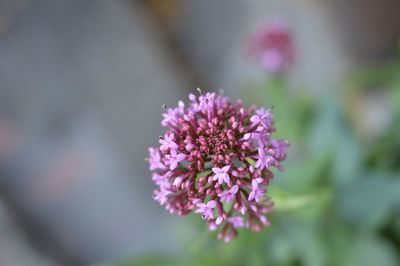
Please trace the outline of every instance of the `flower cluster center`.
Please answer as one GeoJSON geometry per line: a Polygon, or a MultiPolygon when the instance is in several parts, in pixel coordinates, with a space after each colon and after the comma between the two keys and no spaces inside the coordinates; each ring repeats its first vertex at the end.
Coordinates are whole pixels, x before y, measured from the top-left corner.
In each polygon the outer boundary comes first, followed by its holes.
{"type": "Polygon", "coordinates": [[[210,135],[201,137],[200,138],[199,140],[202,146],[201,147],[202,151],[209,154],[224,154],[228,151],[229,145],[228,147],[229,143],[227,136],[226,135],[226,130],[222,130],[222,131],[214,133],[210,135]]]}

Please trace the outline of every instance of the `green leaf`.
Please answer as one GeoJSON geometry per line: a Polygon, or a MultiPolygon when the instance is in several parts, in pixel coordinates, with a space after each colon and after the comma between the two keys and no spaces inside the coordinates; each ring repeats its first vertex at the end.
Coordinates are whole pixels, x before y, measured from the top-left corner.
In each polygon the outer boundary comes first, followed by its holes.
{"type": "Polygon", "coordinates": [[[382,227],[390,216],[392,210],[400,204],[400,180],[396,178],[396,174],[391,175],[382,173],[372,173],[364,178],[360,178],[354,182],[339,189],[336,201],[340,214],[345,218],[357,226],[358,230],[375,230],[382,227]]]}
{"type": "Polygon", "coordinates": [[[269,186],[269,196],[273,199],[274,203],[274,210],[278,211],[282,211],[303,210],[304,208],[308,208],[315,203],[319,203],[320,202],[327,197],[329,197],[330,189],[320,189],[314,193],[300,194],[296,194],[290,193],[277,186],[269,186]]]}
{"type": "Polygon", "coordinates": [[[361,145],[355,137],[351,133],[345,124],[341,123],[337,136],[338,141],[337,142],[335,154],[333,162],[333,167],[332,171],[333,181],[338,185],[342,185],[349,182],[354,181],[359,175],[361,171],[362,167],[363,157],[364,151],[361,145]]]}
{"type": "Polygon", "coordinates": [[[325,223],[326,227],[325,231],[327,239],[329,252],[329,259],[330,265],[351,266],[355,266],[354,249],[354,235],[352,230],[338,220],[339,219],[329,217],[327,222],[325,223]]]}
{"type": "Polygon", "coordinates": [[[355,254],[357,262],[356,266],[357,265],[362,266],[398,266],[400,262],[396,251],[393,246],[392,246],[385,240],[373,235],[362,235],[358,240],[355,247],[355,254]]]}
{"type": "Polygon", "coordinates": [[[286,189],[299,193],[309,192],[320,187],[321,184],[326,185],[327,181],[328,169],[331,162],[332,155],[330,150],[325,150],[321,149],[318,153],[308,153],[292,159],[285,162],[285,171],[277,173],[277,177],[273,181],[274,184],[278,184],[286,189]]]}
{"type": "Polygon", "coordinates": [[[246,159],[246,161],[252,165],[255,165],[256,161],[253,159],[249,157],[244,158],[246,159]]]}
{"type": "Polygon", "coordinates": [[[211,170],[207,170],[202,172],[201,172],[197,174],[197,176],[198,178],[207,176],[207,175],[211,173],[211,170]]]}
{"type": "Polygon", "coordinates": [[[127,259],[123,261],[111,264],[106,263],[104,264],[97,264],[97,266],[170,266],[181,265],[178,260],[174,259],[169,256],[165,256],[157,254],[151,254],[153,255],[143,256],[133,259],[127,259]]]}
{"type": "Polygon", "coordinates": [[[341,125],[340,107],[333,96],[324,95],[320,100],[319,110],[318,114],[312,122],[309,137],[309,145],[308,150],[312,153],[319,153],[320,150],[323,149],[335,147],[338,141],[337,135],[341,132],[338,132],[341,125]]]}
{"type": "Polygon", "coordinates": [[[298,221],[293,220],[285,219],[284,228],[281,233],[284,234],[288,237],[288,241],[292,243],[293,247],[297,253],[297,255],[301,261],[301,265],[316,266],[327,265],[327,247],[325,242],[323,236],[320,225],[316,223],[302,223],[298,221]]]}

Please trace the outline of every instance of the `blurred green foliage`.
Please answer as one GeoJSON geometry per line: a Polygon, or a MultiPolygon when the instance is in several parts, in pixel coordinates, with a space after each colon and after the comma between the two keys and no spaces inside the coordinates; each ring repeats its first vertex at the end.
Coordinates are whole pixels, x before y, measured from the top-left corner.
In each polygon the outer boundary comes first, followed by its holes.
{"type": "MultiPolygon", "coordinates": [[[[269,188],[268,193],[275,203],[275,210],[269,215],[272,225],[259,233],[250,232],[246,229],[240,231],[238,238],[227,244],[217,240],[215,234],[207,231],[201,234],[195,239],[185,239],[188,248],[177,254],[166,255],[154,254],[139,258],[130,259],[116,265],[208,265],[213,266],[234,265],[321,266],[325,265],[340,266],[400,266],[400,72],[400,60],[388,64],[368,68],[354,74],[336,89],[324,89],[318,93],[300,88],[290,88],[282,78],[268,78],[262,86],[248,86],[242,95],[246,103],[255,103],[261,105],[275,105],[274,111],[278,136],[291,142],[288,158],[284,164],[285,170],[277,174],[269,188]],[[364,104],[366,109],[361,109],[367,96],[378,93],[383,100],[388,123],[372,135],[359,125],[365,123],[380,123],[368,115],[372,103],[364,104]]],[[[198,219],[192,219],[201,228],[207,227],[198,219]]]]}

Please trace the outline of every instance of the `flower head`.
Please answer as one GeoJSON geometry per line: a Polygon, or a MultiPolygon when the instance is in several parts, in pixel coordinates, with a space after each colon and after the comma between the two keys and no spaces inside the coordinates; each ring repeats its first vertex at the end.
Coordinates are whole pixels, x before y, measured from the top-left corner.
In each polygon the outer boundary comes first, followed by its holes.
{"type": "Polygon", "coordinates": [[[225,202],[224,201],[228,203],[233,200],[235,196],[238,191],[239,187],[238,185],[234,185],[233,187],[226,191],[224,191],[218,194],[219,197],[221,202],[225,202]]]}
{"type": "Polygon", "coordinates": [[[282,21],[276,18],[274,18],[263,26],[251,39],[249,43],[249,54],[258,61],[259,64],[267,71],[275,73],[285,71],[289,66],[293,64],[295,55],[292,37],[287,25],[282,21]]]}
{"type": "Polygon", "coordinates": [[[255,167],[260,169],[261,170],[265,168],[270,168],[275,159],[274,158],[274,157],[270,155],[266,155],[266,153],[263,147],[260,147],[258,150],[258,159],[255,165],[255,167]]]}
{"type": "Polygon", "coordinates": [[[207,204],[200,202],[196,204],[199,208],[194,212],[197,213],[202,213],[202,218],[205,219],[213,219],[214,217],[213,209],[215,208],[217,204],[215,200],[210,200],[207,204]]]}
{"type": "Polygon", "coordinates": [[[176,150],[172,150],[171,149],[170,154],[166,154],[165,159],[166,157],[166,161],[165,164],[170,166],[170,170],[173,170],[177,168],[179,162],[183,161],[186,159],[187,155],[182,153],[178,154],[176,150]]]}
{"type": "Polygon", "coordinates": [[[173,192],[167,188],[165,187],[160,187],[160,189],[155,191],[154,199],[160,203],[161,205],[165,204],[168,200],[168,199],[167,195],[173,192]]]}
{"type": "Polygon", "coordinates": [[[271,140],[271,145],[273,150],[274,148],[275,156],[275,157],[280,159],[282,160],[285,158],[286,154],[289,144],[287,141],[281,140],[271,140]]]}
{"type": "Polygon", "coordinates": [[[259,128],[259,131],[263,131],[263,127],[264,129],[268,129],[272,124],[272,122],[274,118],[272,114],[272,109],[269,109],[261,108],[257,110],[256,109],[256,114],[251,117],[250,120],[253,123],[261,126],[261,128],[259,128]]]}
{"type": "Polygon", "coordinates": [[[243,217],[231,217],[227,219],[229,223],[230,222],[233,226],[233,227],[237,228],[239,227],[243,227],[244,225],[244,221],[243,217]]]}
{"type": "Polygon", "coordinates": [[[228,172],[231,166],[229,165],[227,165],[221,168],[217,167],[213,167],[212,170],[214,173],[213,179],[214,181],[217,180],[219,184],[222,184],[224,182],[228,184],[230,184],[230,180],[228,172]]]}
{"type": "Polygon", "coordinates": [[[254,200],[257,202],[260,202],[265,196],[265,190],[263,187],[259,187],[259,184],[262,183],[263,180],[261,178],[257,178],[252,180],[252,184],[251,186],[252,190],[249,195],[248,199],[249,201],[254,200]]]}
{"type": "Polygon", "coordinates": [[[158,149],[154,148],[149,148],[150,157],[149,160],[149,166],[150,170],[162,169],[166,169],[166,167],[161,161],[161,156],[158,149]]]}
{"type": "Polygon", "coordinates": [[[153,180],[158,187],[154,192],[154,198],[168,210],[172,213],[183,215],[193,212],[202,214],[202,218],[206,221],[210,230],[221,230],[217,237],[227,242],[236,236],[238,227],[247,227],[255,231],[269,225],[268,219],[264,215],[271,210],[272,203],[266,195],[266,187],[273,176],[272,167],[282,169],[280,162],[285,159],[288,145],[286,141],[273,139],[271,135],[274,131],[272,109],[257,108],[253,106],[247,109],[243,107],[241,101],[233,103],[227,98],[219,94],[213,93],[207,93],[198,97],[192,94],[189,95],[190,104],[186,105],[182,102],[175,108],[168,108],[163,116],[162,125],[168,128],[164,136],[160,140],[160,147],[149,149],[150,155],[149,162],[153,180]]]}
{"type": "Polygon", "coordinates": [[[165,137],[160,137],[160,139],[159,141],[161,145],[160,148],[161,151],[165,151],[169,149],[174,150],[178,149],[178,145],[174,142],[174,134],[172,133],[168,134],[166,134],[165,137]]]}

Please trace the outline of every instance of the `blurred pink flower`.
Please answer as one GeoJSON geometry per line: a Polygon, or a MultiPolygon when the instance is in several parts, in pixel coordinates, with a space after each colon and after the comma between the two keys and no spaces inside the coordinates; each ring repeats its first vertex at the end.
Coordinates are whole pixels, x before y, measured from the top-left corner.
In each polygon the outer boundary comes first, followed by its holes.
{"type": "Polygon", "coordinates": [[[275,18],[264,24],[252,37],[249,42],[248,48],[250,56],[258,62],[262,68],[269,72],[276,73],[284,72],[286,70],[294,63],[295,55],[293,40],[293,38],[286,23],[277,18],[275,18]]]}

